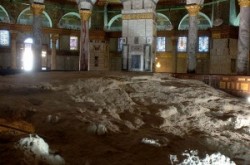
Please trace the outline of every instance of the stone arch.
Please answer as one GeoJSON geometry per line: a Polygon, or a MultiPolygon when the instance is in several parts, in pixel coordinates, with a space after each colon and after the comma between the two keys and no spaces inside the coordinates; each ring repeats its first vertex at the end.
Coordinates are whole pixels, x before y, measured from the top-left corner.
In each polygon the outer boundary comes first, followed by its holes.
{"type": "Polygon", "coordinates": [[[157,30],[172,30],[173,28],[173,26],[169,18],[165,15],[161,13],[157,13],[157,21],[156,19],[157,25],[157,30]]]}
{"type": "MultiPolygon", "coordinates": [[[[171,30],[172,28],[172,24],[168,17],[161,13],[157,13],[157,29],[160,30],[171,30]],[[162,25],[161,23],[162,21],[162,25]]],[[[121,23],[122,14],[119,14],[111,18],[107,25],[107,30],[112,31],[121,31],[122,29],[122,21],[121,23]]]]}
{"type": "MultiPolygon", "coordinates": [[[[28,8],[24,9],[19,15],[17,19],[17,23],[19,24],[23,24],[32,25],[33,21],[33,14],[29,6],[28,8]]],[[[52,21],[51,19],[47,12],[43,11],[43,16],[42,14],[43,19],[42,24],[43,27],[52,27],[53,23],[52,25],[52,21]]]]}
{"type": "Polygon", "coordinates": [[[123,20],[120,18],[122,18],[122,14],[119,14],[113,17],[112,18],[108,23],[107,28],[107,30],[114,31],[121,31],[122,29],[122,22],[119,21],[123,20]]]}
{"type": "MultiPolygon", "coordinates": [[[[199,12],[198,16],[199,22],[198,27],[200,30],[204,30],[212,27],[212,23],[209,17],[205,14],[201,12],[199,12]]],[[[182,19],[179,24],[178,29],[179,30],[188,30],[189,22],[188,23],[189,14],[186,14],[182,19]]]]}
{"type": "Polygon", "coordinates": [[[67,13],[61,17],[61,19],[59,21],[58,26],[59,28],[74,29],[80,30],[81,26],[81,19],[79,13],[74,12],[70,12],[68,13],[67,13]]]}
{"type": "Polygon", "coordinates": [[[9,15],[5,9],[1,4],[0,7],[0,22],[10,23],[10,19],[9,15]]]}
{"type": "Polygon", "coordinates": [[[240,24],[240,14],[238,14],[238,16],[234,19],[233,24],[233,26],[239,26],[240,24]]]}

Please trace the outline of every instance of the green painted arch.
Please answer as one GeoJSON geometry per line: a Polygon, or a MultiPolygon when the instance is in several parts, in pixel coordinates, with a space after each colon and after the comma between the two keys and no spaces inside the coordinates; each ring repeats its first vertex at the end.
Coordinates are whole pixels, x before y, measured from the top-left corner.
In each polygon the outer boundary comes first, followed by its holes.
{"type": "Polygon", "coordinates": [[[238,15],[233,21],[233,26],[239,26],[240,24],[240,14],[238,14],[238,15]]]}
{"type": "MultiPolygon", "coordinates": [[[[79,14],[80,13],[73,12],[69,12],[67,13],[61,17],[57,26],[60,28],[70,29],[79,30],[81,29],[81,18],[79,14]]],[[[89,28],[91,28],[91,18],[89,18],[89,28]]]]}
{"type": "MultiPolygon", "coordinates": [[[[118,22],[118,26],[116,25],[115,27],[114,25],[115,21],[120,20],[122,18],[122,14],[119,14],[111,18],[107,25],[107,30],[114,31],[121,31],[122,29],[122,22],[119,26],[119,22],[118,22]]],[[[161,13],[157,13],[157,17],[159,18],[163,18],[164,22],[164,24],[162,26],[160,25],[157,26],[157,29],[160,30],[166,30],[167,25],[168,26],[172,26],[172,24],[168,17],[161,13]]]]}
{"type": "MultiPolygon", "coordinates": [[[[32,12],[29,6],[28,8],[24,9],[19,15],[17,19],[17,23],[21,24],[25,24],[32,25],[32,19],[33,19],[32,17],[27,19],[27,21],[26,22],[22,22],[22,20],[21,20],[24,15],[27,14],[32,14],[32,12]]],[[[50,17],[47,13],[48,12],[43,11],[43,27],[52,27],[52,21],[50,17]]]]}
{"type": "Polygon", "coordinates": [[[80,16],[79,13],[73,12],[68,12],[70,13],[66,13],[66,14],[62,16],[62,18],[66,16],[71,15],[78,17],[80,20],[80,16]]]}
{"type": "Polygon", "coordinates": [[[157,13],[157,21],[156,19],[157,25],[157,30],[172,30],[173,26],[169,18],[165,15],[161,13],[157,13]]]}
{"type": "Polygon", "coordinates": [[[64,14],[61,18],[58,24],[59,29],[60,28],[71,29],[75,29],[80,30],[81,26],[81,19],[79,13],[73,12],[69,12],[65,14],[64,14]]]}
{"type": "MultiPolygon", "coordinates": [[[[204,20],[203,21],[208,23],[203,25],[198,24],[198,28],[201,29],[205,29],[210,28],[212,27],[212,23],[209,17],[205,14],[201,12],[200,11],[198,15],[200,18],[204,18],[204,20]]],[[[188,20],[189,14],[186,14],[181,20],[178,27],[178,30],[187,30],[189,25],[188,24],[188,20]],[[185,27],[182,27],[183,26],[185,27]]]]}
{"type": "Polygon", "coordinates": [[[166,21],[170,21],[168,17],[165,15],[161,13],[157,13],[157,17],[163,17],[166,21]]]}
{"type": "Polygon", "coordinates": [[[108,23],[107,25],[107,29],[110,30],[119,31],[120,30],[121,32],[122,26],[122,25],[114,27],[112,27],[112,26],[116,20],[120,20],[118,19],[122,18],[122,14],[119,14],[113,17],[112,18],[108,23]]]}
{"type": "Polygon", "coordinates": [[[0,5],[0,13],[2,13],[2,12],[4,13],[3,15],[0,15],[0,19],[2,20],[0,22],[6,22],[6,23],[10,23],[10,18],[9,15],[5,9],[2,5],[0,5]],[[5,15],[4,14],[5,14],[5,15]]]}

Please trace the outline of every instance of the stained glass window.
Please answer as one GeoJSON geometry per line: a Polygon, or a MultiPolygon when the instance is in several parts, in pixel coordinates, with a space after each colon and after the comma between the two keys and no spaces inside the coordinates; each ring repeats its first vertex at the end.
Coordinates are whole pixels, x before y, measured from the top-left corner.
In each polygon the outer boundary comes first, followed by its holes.
{"type": "Polygon", "coordinates": [[[10,36],[9,31],[5,30],[0,30],[0,46],[9,46],[10,44],[10,36]]]}
{"type": "Polygon", "coordinates": [[[70,36],[70,50],[77,50],[78,48],[78,37],[76,36],[70,36]]]}
{"type": "Polygon", "coordinates": [[[199,44],[198,51],[201,52],[208,52],[209,50],[209,37],[207,36],[200,36],[199,39],[199,44]]]}
{"type": "Polygon", "coordinates": [[[161,52],[165,52],[165,47],[166,49],[165,45],[166,47],[166,40],[165,39],[167,38],[163,37],[157,37],[157,40],[156,51],[161,52]]]}
{"type": "Polygon", "coordinates": [[[186,52],[187,50],[187,37],[183,36],[184,37],[179,37],[178,39],[177,48],[178,52],[186,52]]]}

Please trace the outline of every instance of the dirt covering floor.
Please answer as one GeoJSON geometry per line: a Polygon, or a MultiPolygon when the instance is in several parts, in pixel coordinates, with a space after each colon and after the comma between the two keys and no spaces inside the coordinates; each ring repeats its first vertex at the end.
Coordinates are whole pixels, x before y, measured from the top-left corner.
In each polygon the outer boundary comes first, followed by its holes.
{"type": "Polygon", "coordinates": [[[51,164],[84,165],[182,165],[185,158],[192,155],[201,161],[207,156],[217,154],[230,164],[245,165],[250,165],[250,105],[244,99],[236,98],[213,88],[199,81],[175,79],[167,74],[153,73],[107,72],[42,72],[38,73],[22,73],[14,75],[0,76],[0,165],[32,165],[51,164]],[[44,140],[50,148],[48,152],[43,147],[44,153],[39,155],[38,149],[28,148],[36,143],[41,146],[37,141],[21,143],[21,139],[37,137],[44,140]],[[59,161],[50,160],[54,158],[59,161]]]}

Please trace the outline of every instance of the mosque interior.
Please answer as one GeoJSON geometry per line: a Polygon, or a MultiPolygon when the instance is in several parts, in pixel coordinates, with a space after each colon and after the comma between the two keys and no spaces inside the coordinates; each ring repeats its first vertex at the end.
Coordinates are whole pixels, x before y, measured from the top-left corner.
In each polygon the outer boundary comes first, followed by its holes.
{"type": "Polygon", "coordinates": [[[250,164],[250,71],[249,67],[250,27],[250,0],[245,0],[0,0],[0,164],[9,165],[145,165],[161,165],[208,164],[243,165],[250,164]]]}

